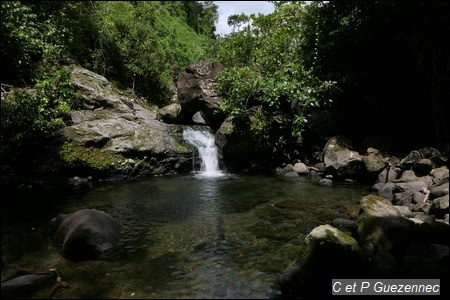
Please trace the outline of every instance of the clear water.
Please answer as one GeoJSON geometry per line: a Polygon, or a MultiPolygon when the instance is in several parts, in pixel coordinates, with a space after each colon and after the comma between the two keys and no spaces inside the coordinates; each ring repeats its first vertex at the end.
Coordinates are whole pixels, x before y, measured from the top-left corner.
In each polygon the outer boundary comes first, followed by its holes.
{"type": "MultiPolygon", "coordinates": [[[[357,185],[341,185],[326,187],[315,185],[308,178],[284,179],[272,176],[226,174],[220,177],[208,177],[198,172],[182,175],[153,177],[142,181],[121,183],[104,182],[88,186],[82,185],[70,188],[63,186],[44,188],[40,190],[3,196],[2,203],[1,248],[2,254],[2,281],[12,274],[14,265],[35,270],[59,269],[70,287],[58,289],[53,298],[138,298],[157,299],[190,298],[256,298],[261,299],[282,298],[276,280],[287,265],[295,258],[298,247],[313,228],[339,217],[347,218],[355,211],[361,197],[369,193],[369,187],[357,185]],[[110,213],[122,225],[121,240],[117,248],[100,261],[70,262],[58,254],[56,246],[46,232],[47,221],[61,213],[70,213],[83,208],[95,208],[110,213]]],[[[43,296],[33,293],[29,298],[43,296]]]]}

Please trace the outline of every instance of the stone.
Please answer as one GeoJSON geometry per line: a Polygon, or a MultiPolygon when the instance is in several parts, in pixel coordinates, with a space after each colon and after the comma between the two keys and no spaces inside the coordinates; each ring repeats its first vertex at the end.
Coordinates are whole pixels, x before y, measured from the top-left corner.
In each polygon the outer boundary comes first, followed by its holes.
{"type": "Polygon", "coordinates": [[[68,142],[74,145],[98,149],[98,153],[109,159],[113,157],[117,157],[113,174],[121,173],[126,176],[131,169],[120,169],[121,164],[127,157],[140,158],[148,155],[159,159],[154,163],[164,172],[172,172],[174,166],[168,162],[166,158],[177,158],[180,162],[185,162],[183,166],[187,169],[191,169],[190,162],[191,151],[187,148],[182,146],[181,133],[182,129],[180,125],[167,124],[158,120],[157,113],[143,104],[138,99],[126,97],[112,88],[111,84],[103,77],[80,67],[75,67],[72,74],[73,85],[83,96],[83,104],[79,109],[71,111],[71,124],[53,133],[53,137],[56,143],[68,142]]]}
{"type": "Polygon", "coordinates": [[[401,174],[400,178],[395,182],[406,182],[417,181],[418,179],[419,178],[415,175],[414,171],[410,170],[406,170],[401,174]]]}
{"type": "Polygon", "coordinates": [[[380,152],[376,149],[372,148],[368,148],[367,151],[367,155],[363,156],[362,157],[363,162],[365,167],[368,172],[381,172],[387,165],[387,161],[380,152]]]}
{"type": "Polygon", "coordinates": [[[173,103],[164,107],[159,110],[159,114],[162,119],[165,123],[172,124],[182,124],[184,117],[183,119],[182,109],[181,105],[177,103],[173,103]]]}
{"type": "Polygon", "coordinates": [[[430,189],[430,198],[432,199],[444,196],[449,194],[449,183],[447,182],[440,185],[434,187],[430,189]]]}
{"type": "Polygon", "coordinates": [[[406,252],[413,236],[413,222],[401,215],[394,205],[388,200],[378,196],[372,195],[364,196],[360,201],[360,206],[356,223],[359,240],[362,246],[369,255],[376,253],[389,253],[396,257],[400,256],[406,252]]]}
{"type": "Polygon", "coordinates": [[[177,83],[178,90],[177,91],[178,100],[184,111],[192,115],[199,111],[201,111],[210,122],[215,129],[219,128],[225,117],[220,107],[224,100],[217,94],[215,78],[218,72],[222,71],[223,65],[209,61],[202,61],[202,62],[188,66],[185,72],[180,72],[177,83]]]}
{"type": "Polygon", "coordinates": [[[424,174],[429,174],[435,165],[430,159],[424,158],[417,161],[414,166],[414,170],[416,170],[424,174]]]}
{"type": "Polygon", "coordinates": [[[435,182],[440,182],[444,180],[449,178],[449,169],[446,167],[440,167],[432,170],[429,174],[433,176],[435,182]]]}
{"type": "Polygon", "coordinates": [[[307,174],[309,173],[309,169],[308,168],[304,163],[300,162],[295,164],[294,164],[293,168],[294,172],[295,172],[299,174],[307,174]]]}
{"type": "Polygon", "coordinates": [[[60,251],[63,256],[70,260],[76,261],[89,259],[93,259],[117,246],[120,236],[120,225],[111,215],[105,212],[94,209],[84,209],[68,214],[60,214],[54,221],[51,228],[51,231],[60,245],[60,251]]]}
{"type": "Polygon", "coordinates": [[[412,192],[418,192],[426,190],[428,187],[427,183],[423,182],[425,181],[418,180],[414,180],[416,181],[411,181],[405,182],[395,183],[395,187],[397,191],[403,192],[407,191],[412,192]]]}
{"type": "Polygon", "coordinates": [[[361,173],[362,159],[358,152],[346,149],[342,150],[324,154],[324,161],[326,168],[324,174],[327,175],[332,175],[337,177],[341,179],[347,178],[351,178],[361,173]]]}
{"type": "Polygon", "coordinates": [[[393,183],[389,183],[389,182],[385,184],[384,184],[382,188],[378,191],[378,194],[379,196],[389,200],[390,201],[392,201],[394,198],[393,192],[395,189],[395,184],[393,183]]]}
{"type": "Polygon", "coordinates": [[[208,123],[204,114],[200,111],[197,111],[192,117],[192,121],[195,123],[200,125],[204,125],[208,124],[208,123]]]}
{"type": "Polygon", "coordinates": [[[283,297],[292,298],[307,298],[311,297],[318,298],[329,296],[329,289],[331,280],[335,278],[364,278],[368,274],[369,266],[369,262],[366,255],[355,239],[336,228],[330,225],[320,225],[312,230],[305,238],[305,242],[300,248],[296,260],[285,269],[279,279],[279,284],[283,297]]]}
{"type": "Polygon", "coordinates": [[[391,168],[386,168],[381,171],[378,175],[378,181],[383,183],[392,182],[396,180],[399,175],[402,169],[394,167],[389,167],[391,168]]]}

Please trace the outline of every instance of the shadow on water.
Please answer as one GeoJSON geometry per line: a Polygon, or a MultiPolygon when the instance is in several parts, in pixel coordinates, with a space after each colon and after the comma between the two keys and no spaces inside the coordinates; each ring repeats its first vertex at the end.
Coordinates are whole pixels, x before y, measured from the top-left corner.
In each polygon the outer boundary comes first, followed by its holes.
{"type": "Polygon", "coordinates": [[[335,217],[348,217],[356,208],[361,197],[368,194],[368,188],[356,185],[350,186],[320,187],[303,178],[295,182],[280,180],[270,176],[221,174],[221,176],[206,176],[199,171],[184,175],[154,177],[142,181],[117,184],[104,182],[85,189],[81,188],[51,196],[57,189],[44,191],[50,195],[44,203],[38,204],[29,201],[30,195],[15,195],[7,200],[11,202],[8,209],[9,217],[2,221],[2,281],[8,274],[8,267],[14,264],[33,269],[59,268],[71,288],[58,290],[54,298],[277,298],[281,297],[277,284],[277,278],[288,264],[296,257],[298,247],[313,228],[324,223],[331,223],[335,217]],[[70,213],[83,208],[94,208],[108,212],[121,223],[121,239],[119,245],[99,261],[70,262],[60,256],[50,237],[37,228],[60,213],[70,213]],[[21,197],[27,197],[27,206],[16,204],[25,200],[21,197]]]}

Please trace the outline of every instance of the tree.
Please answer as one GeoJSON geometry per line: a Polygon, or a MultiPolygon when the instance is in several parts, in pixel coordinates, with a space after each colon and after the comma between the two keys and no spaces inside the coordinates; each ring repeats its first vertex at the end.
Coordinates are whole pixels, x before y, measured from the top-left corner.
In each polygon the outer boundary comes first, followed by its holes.
{"type": "Polygon", "coordinates": [[[246,22],[247,24],[250,20],[250,17],[244,13],[240,13],[242,14],[237,14],[231,15],[228,17],[227,22],[228,26],[232,27],[233,32],[239,31],[241,26],[245,25],[246,22]]]}
{"type": "MultiPolygon", "coordinates": [[[[410,2],[388,1],[330,1],[328,2],[313,2],[309,7],[307,23],[310,29],[305,31],[305,52],[301,53],[309,67],[314,66],[314,74],[324,79],[336,80],[338,85],[343,92],[337,102],[346,107],[364,108],[372,112],[373,119],[369,120],[365,119],[365,130],[361,134],[382,134],[394,128],[403,128],[407,123],[410,129],[398,138],[405,138],[398,143],[410,146],[431,145],[438,147],[448,142],[449,124],[443,112],[448,111],[449,85],[449,32],[448,28],[449,14],[448,2],[442,1],[416,1],[410,2]]],[[[358,112],[351,112],[357,117],[358,112]]]]}
{"type": "Polygon", "coordinates": [[[270,115],[280,112],[290,114],[294,113],[292,120],[292,137],[301,137],[303,131],[307,121],[306,114],[308,110],[328,103],[327,92],[333,84],[329,81],[323,81],[313,75],[311,68],[307,68],[303,56],[299,55],[303,50],[303,35],[306,10],[303,2],[292,2],[286,3],[280,2],[273,13],[268,15],[248,16],[243,14],[230,16],[229,24],[238,27],[245,22],[251,23],[240,31],[228,35],[219,47],[218,58],[228,69],[219,74],[219,88],[225,96],[223,108],[226,112],[236,115],[245,114],[248,109],[257,106],[262,108],[259,122],[254,128],[255,134],[262,133],[266,136],[271,123],[270,115]]]}

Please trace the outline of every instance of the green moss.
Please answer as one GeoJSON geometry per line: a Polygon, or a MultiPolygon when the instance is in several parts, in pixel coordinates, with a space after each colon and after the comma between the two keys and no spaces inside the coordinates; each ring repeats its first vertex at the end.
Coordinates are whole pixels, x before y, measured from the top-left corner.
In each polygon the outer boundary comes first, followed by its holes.
{"type": "Polygon", "coordinates": [[[115,167],[120,163],[122,157],[118,155],[109,153],[102,152],[100,149],[92,147],[86,147],[72,144],[72,143],[67,142],[62,145],[60,149],[59,154],[64,166],[71,168],[87,167],[96,170],[101,171],[105,171],[115,167]]]}

